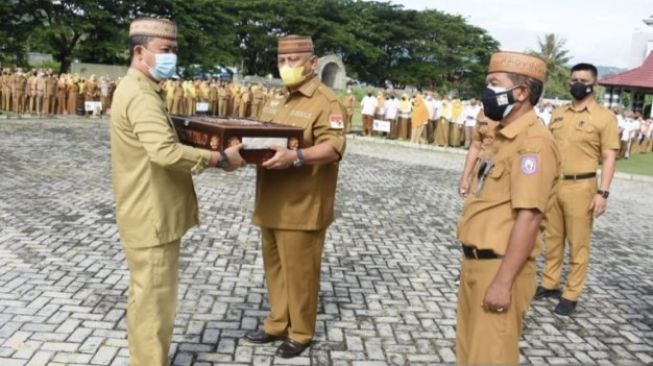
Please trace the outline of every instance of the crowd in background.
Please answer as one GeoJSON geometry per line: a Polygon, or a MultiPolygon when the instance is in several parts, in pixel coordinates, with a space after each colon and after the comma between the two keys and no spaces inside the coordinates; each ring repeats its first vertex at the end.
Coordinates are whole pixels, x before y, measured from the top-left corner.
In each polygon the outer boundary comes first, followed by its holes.
{"type": "Polygon", "coordinates": [[[93,74],[87,79],[75,74],[55,74],[49,69],[36,69],[27,71],[18,68],[14,69],[1,69],[0,76],[0,111],[11,112],[21,115],[27,114],[40,116],[57,114],[62,115],[84,114],[84,108],[85,102],[100,102],[106,106],[110,105],[111,96],[116,86],[115,82],[106,77],[97,78],[93,74]]]}
{"type": "MultiPolygon", "coordinates": [[[[396,91],[368,92],[360,103],[363,135],[368,136],[376,135],[391,139],[408,140],[414,143],[425,144],[447,147],[469,147],[477,121],[488,119],[483,113],[482,103],[475,99],[463,100],[449,96],[441,96],[434,92],[412,93],[414,94],[402,93],[398,97],[396,91]],[[420,118],[419,105],[425,106],[426,118],[420,118]],[[390,126],[389,132],[385,130],[379,121],[389,122],[390,126]]],[[[640,113],[624,112],[619,108],[613,108],[620,129],[621,147],[618,158],[628,158],[632,154],[653,152],[653,118],[646,118],[640,113]]],[[[548,125],[555,107],[554,103],[542,100],[534,109],[539,118],[544,124],[548,125]]],[[[355,101],[349,90],[348,95],[343,101],[349,112],[355,101]]]]}
{"type": "MultiPolygon", "coordinates": [[[[19,116],[26,115],[38,116],[59,115],[69,116],[76,115],[99,115],[109,113],[113,94],[121,78],[114,80],[106,76],[98,78],[94,75],[86,78],[76,74],[54,74],[50,69],[36,69],[24,72],[21,68],[12,69],[0,69],[0,111],[14,113],[19,116]],[[89,108],[87,102],[96,102],[89,108]]],[[[254,85],[223,81],[213,78],[196,78],[185,80],[175,76],[175,78],[159,83],[169,112],[174,115],[190,115],[203,114],[249,118],[256,118],[265,102],[279,90],[265,87],[261,84],[254,85]]]]}
{"type": "MultiPolygon", "coordinates": [[[[376,135],[391,139],[407,140],[419,144],[430,144],[446,147],[469,147],[476,122],[487,118],[482,114],[482,104],[475,99],[465,100],[428,91],[413,93],[390,91],[369,92],[361,99],[362,133],[366,136],[376,135]],[[388,122],[384,126],[379,121],[388,122]]],[[[94,74],[86,78],[77,74],[55,74],[49,69],[35,69],[28,71],[6,68],[0,70],[0,111],[41,116],[48,115],[101,115],[109,112],[113,93],[121,78],[114,80],[106,76],[97,78],[94,74]],[[86,102],[99,102],[97,110],[86,108],[86,102]]],[[[254,85],[210,78],[196,78],[185,80],[176,76],[160,84],[168,111],[173,115],[192,115],[203,114],[256,119],[267,100],[280,93],[280,89],[266,88],[261,83],[254,85]]],[[[633,154],[653,152],[653,119],[631,111],[623,111],[618,107],[613,109],[618,121],[621,143],[618,157],[627,159],[633,154]]],[[[352,132],[352,119],[357,102],[352,90],[348,90],[341,100],[346,109],[345,131],[352,132]]],[[[549,124],[554,105],[543,100],[534,108],[543,123],[549,124]]]]}

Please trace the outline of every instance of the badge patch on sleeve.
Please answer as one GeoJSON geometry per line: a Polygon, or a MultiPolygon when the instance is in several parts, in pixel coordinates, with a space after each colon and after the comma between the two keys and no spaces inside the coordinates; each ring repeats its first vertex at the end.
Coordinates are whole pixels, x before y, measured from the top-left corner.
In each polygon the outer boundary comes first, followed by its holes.
{"type": "Polygon", "coordinates": [[[332,114],[328,117],[330,125],[330,128],[335,129],[342,129],[344,128],[344,124],[343,119],[341,114],[332,114]]]}
{"type": "Polygon", "coordinates": [[[521,172],[525,175],[531,175],[535,174],[538,170],[538,159],[537,155],[532,155],[528,154],[530,155],[522,155],[520,159],[521,172]]]}

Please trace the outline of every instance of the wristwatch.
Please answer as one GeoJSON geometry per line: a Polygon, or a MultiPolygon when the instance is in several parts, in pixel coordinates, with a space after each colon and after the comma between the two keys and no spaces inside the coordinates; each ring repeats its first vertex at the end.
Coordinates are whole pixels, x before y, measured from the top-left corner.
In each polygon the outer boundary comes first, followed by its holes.
{"type": "Polygon", "coordinates": [[[303,150],[301,149],[296,149],[297,157],[293,163],[293,166],[296,167],[300,167],[304,165],[304,161],[303,150]]]}
{"type": "Polygon", "coordinates": [[[605,199],[607,199],[609,196],[610,191],[600,190],[601,189],[597,190],[597,194],[598,194],[604,198],[605,199]]]}
{"type": "Polygon", "coordinates": [[[229,161],[228,157],[224,151],[225,150],[220,150],[219,152],[220,156],[220,160],[218,162],[217,167],[221,169],[223,169],[228,163],[229,165],[229,161]]]}

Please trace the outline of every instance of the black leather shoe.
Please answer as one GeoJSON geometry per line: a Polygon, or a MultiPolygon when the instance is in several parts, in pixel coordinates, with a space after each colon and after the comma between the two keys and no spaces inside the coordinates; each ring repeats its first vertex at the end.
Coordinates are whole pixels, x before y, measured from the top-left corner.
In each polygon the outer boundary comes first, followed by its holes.
{"type": "Polygon", "coordinates": [[[541,286],[538,286],[535,293],[534,298],[536,300],[542,299],[545,298],[560,298],[562,294],[561,290],[559,289],[547,289],[541,286]]]}
{"type": "Polygon", "coordinates": [[[574,312],[577,302],[566,299],[562,297],[559,302],[557,306],[555,307],[554,312],[559,315],[565,316],[569,316],[570,314],[574,312]]]}
{"type": "Polygon", "coordinates": [[[267,333],[263,330],[258,330],[254,331],[251,331],[245,334],[245,339],[250,342],[258,344],[263,344],[272,342],[284,339],[284,337],[280,336],[272,335],[267,333]]]}
{"type": "Polygon", "coordinates": [[[290,339],[286,339],[276,350],[276,355],[286,359],[295,357],[300,355],[305,349],[309,347],[310,343],[305,344],[301,344],[290,339]]]}

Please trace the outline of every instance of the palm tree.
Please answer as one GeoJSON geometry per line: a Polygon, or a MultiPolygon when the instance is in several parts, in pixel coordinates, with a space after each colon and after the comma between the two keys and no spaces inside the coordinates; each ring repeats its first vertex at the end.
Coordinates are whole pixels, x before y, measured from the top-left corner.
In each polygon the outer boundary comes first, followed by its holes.
{"type": "Polygon", "coordinates": [[[530,51],[530,53],[540,57],[547,62],[548,70],[549,75],[558,75],[565,74],[567,69],[566,65],[570,60],[570,56],[568,56],[568,50],[564,49],[567,40],[559,37],[552,33],[545,34],[543,39],[538,37],[539,51],[530,51]]]}
{"type": "Polygon", "coordinates": [[[547,65],[547,72],[548,76],[545,85],[545,94],[549,97],[568,97],[568,91],[566,82],[569,76],[570,71],[567,65],[571,58],[568,54],[568,50],[564,49],[567,40],[559,37],[552,33],[544,35],[544,38],[538,38],[539,51],[530,50],[528,53],[539,57],[546,61],[547,65]]]}

